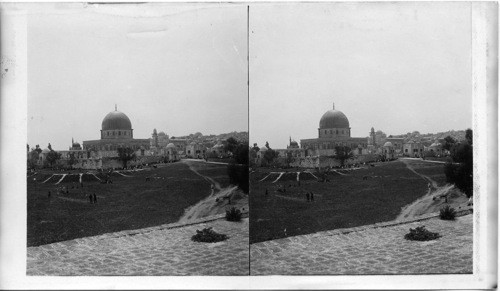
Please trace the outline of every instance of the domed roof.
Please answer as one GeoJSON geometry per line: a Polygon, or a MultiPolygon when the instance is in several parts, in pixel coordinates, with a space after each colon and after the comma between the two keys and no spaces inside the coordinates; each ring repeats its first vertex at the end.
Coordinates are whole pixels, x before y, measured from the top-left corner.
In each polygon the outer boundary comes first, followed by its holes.
{"type": "Polygon", "coordinates": [[[268,147],[261,147],[260,150],[262,152],[269,150],[266,148],[268,147]]]}
{"type": "Polygon", "coordinates": [[[290,146],[298,146],[298,143],[295,141],[291,141],[290,144],[290,146]]]}
{"type": "Polygon", "coordinates": [[[170,148],[175,148],[175,145],[172,143],[170,143],[165,147],[170,148]]]}
{"type": "Polygon", "coordinates": [[[42,154],[46,154],[50,152],[51,151],[47,148],[44,148],[46,149],[42,150],[41,154],[42,152],[42,154]]]}
{"type": "Polygon", "coordinates": [[[431,147],[440,147],[441,145],[441,143],[440,143],[438,141],[434,142],[434,143],[429,146],[431,147]]]}
{"type": "Polygon", "coordinates": [[[123,113],[116,110],[116,108],[115,107],[115,111],[108,113],[105,117],[102,122],[102,130],[116,130],[114,129],[123,130],[131,130],[132,128],[130,119],[123,113]]]}
{"type": "Polygon", "coordinates": [[[391,147],[394,145],[392,143],[388,141],[389,142],[387,142],[382,146],[385,147],[391,147]]]}
{"type": "Polygon", "coordinates": [[[324,113],[320,120],[319,127],[320,129],[333,128],[349,128],[349,122],[345,114],[339,110],[335,110],[335,106],[333,106],[333,109],[328,111],[324,113]]]}

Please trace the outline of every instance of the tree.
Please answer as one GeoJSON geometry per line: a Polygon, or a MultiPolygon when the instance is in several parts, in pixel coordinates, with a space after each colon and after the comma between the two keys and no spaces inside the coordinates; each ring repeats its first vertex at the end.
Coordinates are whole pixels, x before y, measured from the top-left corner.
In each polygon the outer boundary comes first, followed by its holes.
{"type": "Polygon", "coordinates": [[[38,159],[39,159],[39,154],[36,150],[32,150],[32,151],[28,153],[28,156],[27,165],[29,169],[32,169],[36,167],[38,159]]]}
{"type": "Polygon", "coordinates": [[[466,129],[465,137],[469,145],[470,143],[471,147],[473,144],[473,133],[471,129],[466,129]]]}
{"type": "Polygon", "coordinates": [[[452,183],[469,197],[473,196],[473,157],[472,134],[472,130],[468,129],[466,132],[466,140],[462,142],[454,144],[451,150],[451,155],[452,161],[449,161],[445,166],[445,173],[447,182],[452,183]]]}
{"type": "Polygon", "coordinates": [[[59,153],[53,150],[52,150],[47,154],[46,159],[47,161],[51,167],[53,166],[55,162],[61,158],[61,153],[59,153]]]}
{"type": "Polygon", "coordinates": [[[263,158],[267,165],[270,165],[277,156],[277,154],[274,150],[270,149],[268,149],[265,153],[263,157],[263,158]]]}
{"type": "Polygon", "coordinates": [[[294,159],[292,152],[288,151],[286,154],[286,159],[287,167],[291,167],[289,166],[295,161],[295,157],[294,159]]]}
{"type": "Polygon", "coordinates": [[[234,151],[233,156],[236,162],[236,163],[241,164],[248,165],[249,159],[249,148],[247,143],[240,143],[236,148],[234,151]]]}
{"type": "Polygon", "coordinates": [[[231,184],[236,185],[245,193],[249,193],[249,175],[248,166],[246,165],[240,165],[232,163],[230,163],[227,168],[227,170],[229,178],[231,184]]]}
{"type": "Polygon", "coordinates": [[[349,160],[349,159],[353,158],[354,155],[353,154],[350,147],[344,146],[335,146],[335,154],[333,155],[333,159],[334,158],[340,162],[341,166],[344,166],[345,161],[349,160]]]}
{"type": "Polygon", "coordinates": [[[248,173],[249,153],[249,149],[248,142],[245,141],[241,142],[232,137],[227,139],[226,149],[233,154],[233,161],[227,166],[227,171],[229,178],[231,184],[236,185],[240,188],[243,192],[248,193],[249,189],[248,173]]]}
{"type": "Polygon", "coordinates": [[[73,165],[76,164],[77,160],[75,157],[75,155],[73,152],[69,154],[69,156],[68,165],[72,168],[73,165]]]}
{"type": "Polygon", "coordinates": [[[127,162],[135,158],[136,156],[134,150],[128,147],[119,147],[117,150],[119,160],[122,161],[124,167],[126,168],[127,166],[127,162]]]}
{"type": "Polygon", "coordinates": [[[450,151],[453,146],[456,142],[456,140],[452,137],[448,135],[444,140],[443,149],[450,151]]]}
{"type": "Polygon", "coordinates": [[[226,140],[226,144],[224,148],[226,150],[224,151],[230,152],[234,155],[237,148],[239,144],[238,140],[233,137],[231,137],[226,140]]]}

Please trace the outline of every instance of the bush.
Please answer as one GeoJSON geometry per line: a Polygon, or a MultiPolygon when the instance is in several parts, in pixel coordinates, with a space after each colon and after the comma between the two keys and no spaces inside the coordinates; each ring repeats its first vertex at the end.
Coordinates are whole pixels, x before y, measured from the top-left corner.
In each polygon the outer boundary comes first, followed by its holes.
{"type": "Polygon", "coordinates": [[[451,207],[448,204],[440,209],[440,218],[443,220],[455,220],[456,213],[455,209],[451,207]]]}
{"type": "Polygon", "coordinates": [[[208,228],[204,228],[203,230],[196,230],[197,234],[192,236],[191,239],[192,240],[196,242],[204,242],[213,243],[223,241],[228,239],[228,236],[224,234],[220,234],[212,230],[212,226],[208,228]]]}
{"type": "Polygon", "coordinates": [[[236,207],[232,207],[230,210],[226,210],[226,220],[229,221],[240,221],[242,216],[242,214],[240,210],[235,208],[236,207]]]}
{"type": "Polygon", "coordinates": [[[410,233],[405,234],[404,238],[408,240],[419,241],[427,241],[436,239],[442,236],[437,233],[433,233],[424,228],[426,227],[424,226],[419,226],[421,227],[417,227],[414,229],[410,228],[410,233]]]}

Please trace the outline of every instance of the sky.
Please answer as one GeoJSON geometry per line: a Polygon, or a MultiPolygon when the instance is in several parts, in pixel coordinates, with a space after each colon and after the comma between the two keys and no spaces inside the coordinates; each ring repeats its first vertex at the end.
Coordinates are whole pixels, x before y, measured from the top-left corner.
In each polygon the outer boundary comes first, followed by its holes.
{"type": "Polygon", "coordinates": [[[54,149],[68,149],[72,138],[79,141],[99,139],[102,118],[116,106],[131,119],[135,138],[149,138],[154,128],[173,137],[192,133],[215,134],[236,131],[250,131],[250,142],[263,146],[267,140],[272,148],[285,148],[290,138],[297,140],[316,137],[320,118],[333,104],[349,118],[352,137],[366,137],[371,128],[395,135],[415,131],[425,133],[472,128],[471,67],[471,39],[470,4],[465,2],[338,3],[251,3],[249,15],[249,60],[247,64],[247,6],[242,4],[148,4],[136,5],[36,4],[28,17],[28,142],[32,148],[37,143],[44,149],[50,141],[54,149]],[[247,70],[249,70],[249,98],[247,94],[247,70]]]}
{"type": "Polygon", "coordinates": [[[320,117],[335,104],[335,108],[343,112],[349,119],[352,137],[366,137],[372,127],[389,135],[403,134],[409,132],[433,133],[451,130],[461,130],[472,127],[471,33],[470,4],[466,2],[414,3],[387,3],[327,3],[254,5],[250,7],[250,66],[250,94],[249,101],[250,123],[250,142],[263,146],[267,140],[271,148],[286,148],[290,136],[297,141],[308,138],[317,138],[320,117]]]}
{"type": "Polygon", "coordinates": [[[43,149],[50,143],[55,150],[69,149],[72,137],[77,141],[100,139],[101,120],[116,107],[130,118],[135,138],[150,138],[154,128],[171,136],[179,136],[197,132],[205,134],[217,134],[235,131],[248,131],[247,44],[247,6],[224,4],[158,4],[126,5],[89,5],[78,3],[44,4],[32,5],[27,19],[28,27],[28,143],[32,148],[38,143],[43,149]]]}

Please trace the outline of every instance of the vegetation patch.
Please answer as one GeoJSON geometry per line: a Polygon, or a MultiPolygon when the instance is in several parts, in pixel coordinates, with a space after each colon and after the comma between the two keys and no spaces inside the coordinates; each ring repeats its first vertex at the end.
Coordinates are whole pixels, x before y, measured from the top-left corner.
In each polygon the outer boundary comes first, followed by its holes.
{"type": "Polygon", "coordinates": [[[211,227],[207,228],[202,229],[204,230],[196,230],[197,233],[191,237],[191,241],[192,240],[196,242],[201,242],[214,243],[226,240],[228,239],[228,236],[224,234],[220,234],[211,229],[213,228],[211,227]]]}
{"type": "Polygon", "coordinates": [[[315,178],[311,173],[307,172],[300,172],[299,176],[299,180],[303,181],[310,180],[316,180],[316,176],[315,178]]]}
{"type": "MultiPolygon", "coordinates": [[[[278,175],[273,173],[274,179],[269,177],[262,181],[263,175],[272,171],[279,171],[279,169],[258,168],[250,175],[251,191],[249,198],[251,212],[250,219],[250,243],[254,243],[269,240],[277,239],[289,236],[300,235],[341,228],[348,228],[395,220],[400,214],[402,208],[425,195],[428,190],[428,182],[409,170],[402,161],[397,160],[392,162],[378,163],[376,167],[365,166],[354,171],[347,171],[348,175],[341,175],[332,171],[327,174],[329,182],[318,183],[312,175],[305,172],[300,173],[300,183],[289,181],[284,182],[280,180],[273,183],[278,175]],[[313,193],[314,201],[307,202],[307,193],[313,193]],[[278,190],[286,186],[286,195],[278,190]]],[[[443,164],[430,163],[429,168],[440,168],[441,176],[444,177],[443,164]]],[[[417,161],[409,160],[412,164],[417,161]]]]}
{"type": "Polygon", "coordinates": [[[280,177],[279,181],[297,181],[297,173],[295,172],[286,172],[280,177]]]}
{"type": "Polygon", "coordinates": [[[440,209],[440,218],[443,220],[455,220],[456,214],[456,212],[454,208],[449,206],[448,204],[440,209]]]}
{"type": "Polygon", "coordinates": [[[409,233],[405,234],[404,238],[407,240],[418,241],[427,241],[434,240],[442,236],[437,233],[431,232],[426,229],[425,226],[419,226],[414,229],[410,228],[409,233]]]}
{"type": "MultiPolygon", "coordinates": [[[[56,175],[49,181],[45,183],[39,177],[49,178],[53,173],[60,174],[61,172],[50,170],[40,170],[36,181],[31,177],[27,179],[27,246],[34,246],[107,233],[148,227],[177,222],[182,216],[186,208],[197,203],[210,195],[210,183],[203,178],[191,171],[185,163],[170,163],[165,166],[132,173],[127,177],[118,174],[112,177],[113,184],[104,184],[96,179],[84,182],[84,187],[71,188],[71,183],[67,183],[69,192],[62,197],[57,190],[62,184],[54,185],[63,175],[56,175]],[[88,195],[96,193],[98,202],[94,204],[88,203],[88,195]],[[152,179],[148,182],[145,178],[153,175],[164,179],[152,179]],[[50,190],[51,198],[47,197],[50,190]]],[[[107,173],[95,173],[104,181],[107,173]]],[[[217,165],[221,169],[216,172],[222,172],[226,170],[226,165],[217,165]]],[[[76,178],[79,174],[71,174],[76,178]]],[[[217,181],[217,177],[211,177],[217,181]]]]}
{"type": "Polygon", "coordinates": [[[240,210],[234,207],[233,206],[230,210],[226,210],[226,220],[229,221],[233,221],[238,222],[236,221],[241,221],[242,214],[240,210]]]}

